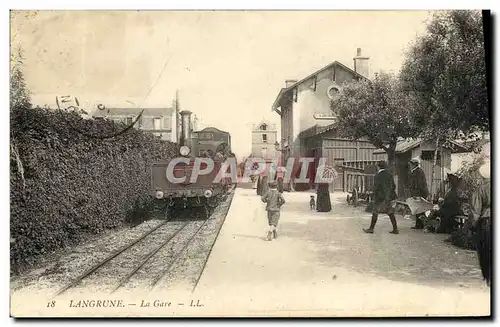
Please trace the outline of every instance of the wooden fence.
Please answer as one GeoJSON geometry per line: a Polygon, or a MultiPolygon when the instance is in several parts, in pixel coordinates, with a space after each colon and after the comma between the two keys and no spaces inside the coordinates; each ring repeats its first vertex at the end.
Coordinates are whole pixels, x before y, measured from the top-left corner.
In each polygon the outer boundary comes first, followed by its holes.
{"type": "Polygon", "coordinates": [[[359,194],[373,194],[374,178],[374,174],[366,173],[361,169],[345,169],[343,174],[344,182],[345,192],[352,192],[355,187],[359,194]]]}

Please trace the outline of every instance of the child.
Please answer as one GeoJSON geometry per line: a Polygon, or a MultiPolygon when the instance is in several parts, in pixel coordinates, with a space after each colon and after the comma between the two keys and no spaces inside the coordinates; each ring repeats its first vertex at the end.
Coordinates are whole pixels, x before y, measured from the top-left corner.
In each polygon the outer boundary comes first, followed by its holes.
{"type": "Polygon", "coordinates": [[[281,206],[285,203],[285,200],[281,193],[276,189],[277,185],[275,181],[273,181],[269,184],[270,188],[269,191],[260,198],[265,203],[267,203],[266,208],[268,219],[268,223],[270,228],[267,234],[267,241],[271,241],[273,236],[277,239],[277,233],[276,229],[280,216],[280,210],[281,206]]]}
{"type": "Polygon", "coordinates": [[[311,195],[310,198],[310,208],[311,210],[315,210],[315,200],[314,195],[311,195]]]}

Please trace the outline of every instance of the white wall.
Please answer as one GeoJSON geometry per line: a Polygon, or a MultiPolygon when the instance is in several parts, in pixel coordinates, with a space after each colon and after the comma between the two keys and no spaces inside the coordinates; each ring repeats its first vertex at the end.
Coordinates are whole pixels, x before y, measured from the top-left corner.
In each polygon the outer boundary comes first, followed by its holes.
{"type": "Polygon", "coordinates": [[[486,143],[488,144],[483,145],[481,152],[477,154],[473,152],[463,153],[452,154],[451,157],[451,171],[454,172],[458,171],[462,166],[463,162],[467,162],[469,163],[473,161],[475,157],[480,156],[485,156],[486,158],[490,158],[491,154],[491,143],[486,143]]]}

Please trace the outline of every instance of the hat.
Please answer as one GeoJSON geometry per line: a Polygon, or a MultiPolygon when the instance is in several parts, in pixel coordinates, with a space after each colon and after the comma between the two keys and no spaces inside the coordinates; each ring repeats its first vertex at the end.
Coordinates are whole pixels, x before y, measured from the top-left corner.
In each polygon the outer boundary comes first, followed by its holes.
{"type": "Polygon", "coordinates": [[[455,185],[455,186],[459,184],[460,180],[460,178],[457,174],[453,173],[447,173],[447,179],[449,183],[453,186],[455,185]]]}
{"type": "Polygon", "coordinates": [[[419,157],[415,157],[413,158],[408,162],[415,164],[420,165],[421,162],[419,157]]]}
{"type": "Polygon", "coordinates": [[[491,162],[487,161],[479,168],[479,173],[483,178],[488,179],[490,178],[490,174],[491,170],[490,163],[491,162]]]}
{"type": "Polygon", "coordinates": [[[384,161],[379,161],[377,164],[377,166],[381,169],[387,169],[388,167],[387,163],[384,161]]]}

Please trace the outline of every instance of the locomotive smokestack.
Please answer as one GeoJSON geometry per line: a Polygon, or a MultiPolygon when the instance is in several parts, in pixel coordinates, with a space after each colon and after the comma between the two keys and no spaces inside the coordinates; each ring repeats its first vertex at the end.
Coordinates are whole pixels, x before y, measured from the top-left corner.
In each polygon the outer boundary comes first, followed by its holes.
{"type": "Polygon", "coordinates": [[[183,146],[190,146],[191,130],[191,116],[192,112],[187,110],[184,110],[179,113],[181,116],[181,130],[180,145],[183,146]]]}

